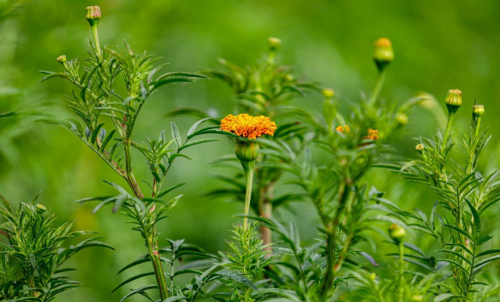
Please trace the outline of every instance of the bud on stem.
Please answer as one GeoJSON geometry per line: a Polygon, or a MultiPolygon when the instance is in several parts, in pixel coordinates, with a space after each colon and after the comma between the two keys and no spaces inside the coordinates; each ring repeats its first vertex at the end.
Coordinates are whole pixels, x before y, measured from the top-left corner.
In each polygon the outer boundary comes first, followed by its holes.
{"type": "Polygon", "coordinates": [[[403,242],[404,236],[405,238],[406,233],[405,229],[401,226],[397,224],[392,224],[389,228],[389,234],[392,239],[397,243],[399,244],[403,242]]]}
{"type": "Polygon", "coordinates": [[[379,71],[380,72],[381,72],[392,62],[394,58],[394,54],[391,41],[389,39],[385,38],[379,38],[375,43],[374,60],[376,64],[379,71]]]}
{"type": "Polygon", "coordinates": [[[98,6],[90,6],[86,8],[86,18],[90,25],[92,30],[97,55],[100,59],[101,56],[101,52],[98,34],[97,27],[98,24],[101,18],[101,14],[100,7],[98,6]]]}
{"type": "Polygon", "coordinates": [[[269,38],[268,39],[268,43],[270,52],[268,58],[268,64],[270,65],[274,65],[275,61],[275,58],[277,51],[281,46],[281,41],[279,38],[271,37],[269,38]]]}
{"type": "Polygon", "coordinates": [[[450,90],[449,90],[445,100],[446,105],[448,109],[449,115],[446,130],[443,139],[442,149],[445,149],[444,148],[449,137],[451,132],[451,128],[453,124],[454,118],[455,115],[458,110],[462,104],[462,92],[458,89],[452,89],[450,90]]]}

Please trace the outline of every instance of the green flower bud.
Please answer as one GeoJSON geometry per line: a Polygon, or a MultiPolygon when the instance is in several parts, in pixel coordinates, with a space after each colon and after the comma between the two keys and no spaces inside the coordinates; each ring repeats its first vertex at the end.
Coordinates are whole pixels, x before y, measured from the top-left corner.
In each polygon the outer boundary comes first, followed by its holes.
{"type": "Polygon", "coordinates": [[[402,243],[406,233],[405,229],[401,226],[397,224],[392,224],[389,228],[389,234],[392,239],[397,243],[402,243]]]}
{"type": "Polygon", "coordinates": [[[237,139],[236,142],[235,153],[238,159],[243,162],[256,161],[254,160],[258,157],[260,150],[260,148],[258,143],[243,139],[237,139]]]}
{"type": "Polygon", "coordinates": [[[279,38],[271,37],[267,39],[269,40],[268,41],[269,47],[271,51],[275,51],[279,49],[281,45],[281,40],[279,38]]]}
{"type": "Polygon", "coordinates": [[[405,113],[399,112],[396,115],[396,120],[399,125],[404,126],[408,124],[408,117],[405,113]]]}
{"type": "Polygon", "coordinates": [[[473,114],[478,117],[483,115],[484,113],[484,105],[474,105],[473,108],[473,114]]]}
{"type": "Polygon", "coordinates": [[[86,18],[91,26],[97,25],[99,21],[101,18],[101,14],[100,7],[98,6],[90,6],[86,8],[86,18]]]}
{"type": "Polygon", "coordinates": [[[334,97],[335,93],[333,89],[330,88],[326,88],[322,90],[323,97],[324,96],[326,99],[330,99],[334,97]]]}
{"type": "Polygon", "coordinates": [[[64,55],[62,55],[57,58],[57,62],[62,63],[60,64],[64,64],[67,60],[66,56],[64,55]]]}
{"type": "Polygon", "coordinates": [[[425,148],[426,147],[422,144],[417,144],[415,148],[417,150],[415,151],[422,152],[425,148]]]}
{"type": "Polygon", "coordinates": [[[423,301],[423,296],[421,295],[415,295],[413,296],[411,301],[414,302],[419,302],[423,301]]]}
{"type": "Polygon", "coordinates": [[[369,274],[370,279],[372,280],[376,280],[377,276],[375,273],[370,273],[372,274],[369,274]]]}
{"type": "Polygon", "coordinates": [[[456,89],[452,89],[448,91],[445,101],[448,109],[450,113],[455,113],[462,104],[462,93],[460,90],[456,89]]]}
{"type": "Polygon", "coordinates": [[[379,38],[375,43],[374,60],[376,64],[379,71],[383,71],[386,67],[388,65],[392,62],[394,58],[394,54],[391,41],[389,39],[385,38],[379,38]]]}
{"type": "Polygon", "coordinates": [[[286,74],[285,79],[288,81],[292,81],[294,78],[292,74],[286,74]]]}
{"type": "Polygon", "coordinates": [[[36,207],[38,212],[44,212],[46,211],[46,207],[40,204],[37,204],[36,207]]]}

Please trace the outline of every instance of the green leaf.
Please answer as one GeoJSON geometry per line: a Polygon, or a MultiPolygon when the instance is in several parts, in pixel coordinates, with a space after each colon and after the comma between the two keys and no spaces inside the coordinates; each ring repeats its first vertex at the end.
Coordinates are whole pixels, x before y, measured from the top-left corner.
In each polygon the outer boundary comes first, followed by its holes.
{"type": "Polygon", "coordinates": [[[161,79],[163,80],[153,82],[152,85],[152,89],[150,90],[153,90],[166,85],[171,84],[185,82],[193,82],[193,80],[189,78],[181,77],[170,77],[172,78],[161,79]]]}
{"type": "Polygon", "coordinates": [[[190,138],[190,137],[196,130],[200,125],[206,121],[210,120],[212,118],[203,118],[194,123],[188,131],[187,133],[187,137],[190,138]]]}
{"type": "Polygon", "coordinates": [[[151,289],[158,288],[158,285],[153,284],[155,285],[150,285],[144,286],[140,288],[134,290],[129,293],[123,297],[120,301],[121,302],[122,302],[130,297],[139,293],[144,292],[151,289]]]}
{"type": "Polygon", "coordinates": [[[150,259],[148,258],[144,258],[132,262],[120,270],[117,274],[119,274],[128,269],[137,265],[142,264],[148,262],[150,262],[150,259]]]}
{"type": "Polygon", "coordinates": [[[133,281],[147,276],[151,276],[155,274],[154,272],[147,272],[149,273],[144,273],[136,275],[126,280],[121,283],[114,289],[113,289],[111,293],[115,292],[118,289],[124,285],[133,281]]]}
{"type": "Polygon", "coordinates": [[[175,185],[168,188],[163,191],[157,195],[157,198],[160,198],[164,196],[174,190],[180,187],[185,185],[187,183],[182,183],[175,185]]]}
{"type": "Polygon", "coordinates": [[[182,145],[182,142],[180,134],[178,129],[175,123],[173,122],[171,122],[171,130],[172,138],[173,138],[177,148],[179,151],[179,149],[182,145]]]}
{"type": "Polygon", "coordinates": [[[434,302],[448,301],[452,299],[465,299],[465,297],[452,294],[442,294],[435,297],[434,302]]]}
{"type": "Polygon", "coordinates": [[[177,150],[180,151],[193,146],[205,143],[211,142],[218,141],[218,139],[202,139],[198,140],[192,141],[182,146],[177,150]]]}
{"type": "Polygon", "coordinates": [[[481,231],[481,223],[479,214],[472,204],[466,199],[465,200],[471,211],[474,218],[474,223],[473,223],[475,231],[475,238],[479,238],[481,231]]]}

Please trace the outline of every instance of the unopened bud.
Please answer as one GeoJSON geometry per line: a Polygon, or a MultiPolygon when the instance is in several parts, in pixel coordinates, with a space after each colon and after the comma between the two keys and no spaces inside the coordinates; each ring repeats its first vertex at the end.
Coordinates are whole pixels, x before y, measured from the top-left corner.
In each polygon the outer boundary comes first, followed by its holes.
{"type": "Polygon", "coordinates": [[[100,7],[98,6],[90,6],[86,8],[86,18],[91,26],[97,25],[99,21],[101,18],[101,14],[100,7]]]}
{"type": "Polygon", "coordinates": [[[279,38],[271,37],[267,39],[269,40],[268,41],[269,47],[271,51],[275,51],[279,49],[281,45],[281,40],[279,38]]]}
{"type": "Polygon", "coordinates": [[[236,142],[235,153],[237,157],[241,161],[246,161],[244,162],[253,161],[258,157],[260,150],[260,148],[258,143],[245,140],[243,140],[237,139],[236,142]]]}
{"type": "Polygon", "coordinates": [[[59,56],[56,60],[58,60],[56,61],[62,64],[64,64],[67,60],[66,56],[64,55],[59,56]]]}
{"type": "Polygon", "coordinates": [[[387,65],[391,63],[392,62],[394,58],[394,54],[391,41],[389,39],[385,38],[379,38],[375,43],[374,60],[379,70],[379,71],[383,71],[387,65]]]}
{"type": "Polygon", "coordinates": [[[405,238],[406,233],[405,229],[401,226],[397,224],[392,224],[389,228],[389,234],[392,239],[394,239],[395,242],[399,244],[399,243],[403,242],[404,236],[405,238]]]}
{"type": "Polygon", "coordinates": [[[36,207],[39,213],[40,212],[44,212],[46,211],[46,207],[41,204],[37,204],[36,207]]]}
{"type": "Polygon", "coordinates": [[[414,302],[419,302],[423,301],[423,296],[421,295],[415,295],[413,296],[411,301],[414,302]]]}
{"type": "Polygon", "coordinates": [[[325,98],[329,99],[333,98],[335,94],[334,90],[329,88],[326,88],[322,90],[322,93],[325,98]]]}
{"type": "Polygon", "coordinates": [[[483,115],[484,113],[484,105],[474,105],[473,108],[473,114],[478,117],[483,115]]]}
{"type": "Polygon", "coordinates": [[[401,112],[400,112],[396,114],[396,120],[399,125],[404,126],[408,124],[408,117],[405,113],[401,112]]]}
{"type": "Polygon", "coordinates": [[[462,92],[458,89],[452,89],[448,91],[448,92],[445,100],[447,107],[450,112],[456,112],[458,109],[462,104],[462,92]]]}
{"type": "Polygon", "coordinates": [[[415,148],[417,150],[415,151],[422,152],[425,148],[426,147],[422,144],[417,144],[415,148]]]}
{"type": "Polygon", "coordinates": [[[372,280],[376,280],[377,276],[375,273],[370,273],[372,274],[369,274],[370,279],[372,280]]]}

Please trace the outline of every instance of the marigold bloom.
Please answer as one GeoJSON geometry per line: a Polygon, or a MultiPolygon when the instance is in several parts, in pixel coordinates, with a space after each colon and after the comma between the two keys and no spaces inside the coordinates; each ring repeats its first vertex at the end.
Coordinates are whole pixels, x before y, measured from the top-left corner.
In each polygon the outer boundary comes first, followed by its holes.
{"type": "Polygon", "coordinates": [[[368,131],[368,135],[364,138],[366,139],[373,140],[377,140],[379,137],[378,130],[374,130],[376,129],[369,128],[368,131]]]}
{"type": "Polygon", "coordinates": [[[271,121],[269,117],[261,116],[256,117],[245,114],[240,114],[236,116],[230,114],[221,120],[220,129],[224,131],[231,132],[241,137],[251,139],[255,139],[263,135],[269,135],[273,136],[275,131],[277,128],[275,122],[271,121]]]}
{"type": "Polygon", "coordinates": [[[338,126],[336,127],[336,131],[340,132],[341,133],[350,133],[350,127],[347,125],[343,125],[345,126],[338,126]]]}

